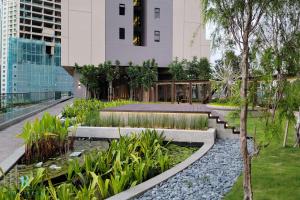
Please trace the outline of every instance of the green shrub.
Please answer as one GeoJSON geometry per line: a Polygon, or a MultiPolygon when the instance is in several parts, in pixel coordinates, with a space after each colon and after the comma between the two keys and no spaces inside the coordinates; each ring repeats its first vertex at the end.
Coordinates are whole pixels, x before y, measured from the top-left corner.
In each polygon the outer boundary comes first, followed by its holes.
{"type": "Polygon", "coordinates": [[[62,116],[66,118],[71,118],[75,117],[78,118],[78,122],[80,123],[85,120],[85,118],[86,114],[92,111],[100,111],[106,108],[117,107],[123,105],[136,103],[138,102],[127,100],[118,100],[110,102],[103,102],[99,100],[93,99],[89,100],[81,99],[75,99],[73,103],[73,105],[67,105],[64,109],[62,113],[62,116]]]}

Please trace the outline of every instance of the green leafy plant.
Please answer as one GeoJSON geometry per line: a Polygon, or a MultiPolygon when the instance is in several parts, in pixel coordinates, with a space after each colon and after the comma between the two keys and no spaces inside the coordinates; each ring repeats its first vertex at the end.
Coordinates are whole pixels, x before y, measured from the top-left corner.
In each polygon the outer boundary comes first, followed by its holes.
{"type": "Polygon", "coordinates": [[[75,99],[73,103],[73,105],[69,105],[65,107],[62,113],[62,116],[69,119],[76,118],[76,122],[78,123],[89,124],[96,124],[100,120],[98,114],[99,116],[100,111],[107,108],[116,107],[128,104],[133,104],[138,102],[133,101],[123,100],[119,100],[108,102],[103,102],[99,100],[93,99],[88,100],[82,99],[75,99]]]}
{"type": "MultiPolygon", "coordinates": [[[[175,156],[169,153],[169,146],[173,148],[178,153],[180,149],[175,149],[174,146],[164,142],[165,139],[163,133],[159,133],[154,130],[146,130],[137,135],[133,133],[129,136],[121,136],[119,140],[112,140],[109,147],[106,151],[92,151],[84,155],[82,160],[76,159],[70,161],[68,169],[66,173],[66,181],[59,184],[52,184],[52,182],[48,177],[44,168],[40,168],[34,171],[34,173],[22,177],[19,185],[11,186],[0,186],[0,200],[14,200],[29,199],[48,200],[90,199],[104,199],[121,192],[136,185],[165,171],[171,167],[175,159],[177,163],[183,160],[181,158],[171,159],[175,156]],[[48,184],[44,184],[48,180],[48,184]]],[[[45,122],[43,126],[47,126],[51,124],[45,122]]],[[[35,129],[43,130],[41,127],[35,129]]],[[[186,154],[184,158],[189,154],[186,154]]]]}
{"type": "Polygon", "coordinates": [[[26,146],[25,153],[24,161],[28,164],[32,163],[36,161],[44,161],[54,156],[60,155],[67,152],[68,150],[73,148],[73,141],[68,139],[68,128],[70,125],[68,118],[63,124],[57,116],[52,116],[48,113],[45,113],[40,121],[37,119],[31,123],[29,121],[24,125],[22,133],[17,136],[23,140],[26,146]]]}

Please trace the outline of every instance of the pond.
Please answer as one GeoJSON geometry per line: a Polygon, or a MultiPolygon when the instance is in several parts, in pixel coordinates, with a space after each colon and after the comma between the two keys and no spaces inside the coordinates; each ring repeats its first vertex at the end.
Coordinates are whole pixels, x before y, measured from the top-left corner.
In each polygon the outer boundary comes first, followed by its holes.
{"type": "Polygon", "coordinates": [[[25,165],[20,163],[20,162],[15,165],[6,175],[4,179],[0,181],[0,184],[10,184],[8,185],[18,184],[22,176],[27,176],[35,173],[37,171],[33,170],[41,167],[45,168],[45,172],[50,179],[63,175],[67,173],[68,166],[70,161],[78,158],[79,162],[83,162],[83,155],[87,154],[94,150],[100,151],[104,151],[108,149],[109,145],[109,141],[99,140],[93,140],[86,138],[81,138],[74,141],[74,150],[69,152],[63,156],[54,158],[50,158],[47,162],[42,163],[42,162],[29,165],[25,165]],[[79,152],[82,154],[77,158],[70,155],[75,152],[79,152]]]}
{"type": "MultiPolygon", "coordinates": [[[[111,140],[101,140],[93,138],[77,138],[74,143],[74,150],[69,152],[63,156],[52,158],[45,162],[36,163],[29,165],[25,165],[19,162],[10,170],[0,182],[0,185],[11,185],[9,186],[19,185],[23,178],[31,175],[35,176],[37,172],[36,169],[41,168],[45,168],[45,172],[46,176],[45,183],[47,179],[51,179],[56,185],[66,180],[66,173],[67,175],[69,165],[71,161],[77,159],[82,165],[84,161],[84,155],[88,155],[94,151],[106,151],[109,147],[111,140]],[[81,154],[77,157],[71,155],[75,153],[81,154]]],[[[199,146],[190,146],[183,144],[167,143],[166,147],[168,150],[168,154],[170,158],[170,167],[172,167],[186,159],[199,149],[199,146]]]]}

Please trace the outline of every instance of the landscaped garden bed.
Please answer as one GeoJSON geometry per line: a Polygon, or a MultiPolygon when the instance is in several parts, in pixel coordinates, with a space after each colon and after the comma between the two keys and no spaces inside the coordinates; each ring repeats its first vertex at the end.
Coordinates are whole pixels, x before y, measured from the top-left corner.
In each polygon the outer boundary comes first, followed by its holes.
{"type": "Polygon", "coordinates": [[[207,114],[203,114],[173,113],[137,113],[139,112],[134,113],[128,112],[129,113],[123,112],[99,112],[92,116],[88,116],[82,125],[86,126],[103,127],[130,127],[157,128],[174,129],[197,130],[206,130],[208,127],[208,118],[207,114]]]}
{"type": "MultiPolygon", "coordinates": [[[[0,199],[90,199],[94,198],[99,199],[103,199],[112,196],[146,181],[160,174],[182,162],[196,152],[198,152],[200,146],[192,147],[185,144],[179,145],[165,139],[164,135],[155,130],[145,129],[138,134],[134,133],[121,136],[117,139],[103,139],[87,137],[82,137],[76,138],[75,135],[69,135],[69,128],[71,124],[69,117],[76,118],[73,122],[86,119],[86,115],[93,109],[103,109],[109,105],[92,102],[88,110],[83,106],[72,114],[64,112],[65,121],[46,113],[41,120],[37,120],[31,123],[26,123],[20,136],[25,141],[25,151],[23,157],[11,169],[4,177],[0,183],[0,199]]],[[[75,100],[75,104],[87,104],[75,100]]],[[[114,105],[121,105],[126,102],[119,102],[114,105]]],[[[74,111],[74,107],[67,107],[67,109],[74,111]]]]}
{"type": "Polygon", "coordinates": [[[83,126],[98,127],[133,127],[154,128],[177,129],[202,130],[208,130],[208,114],[182,113],[163,113],[147,112],[143,113],[135,112],[108,112],[103,109],[120,106],[128,104],[133,104],[138,102],[130,101],[121,101],[109,102],[105,103],[100,101],[94,100],[75,100],[72,106],[67,106],[62,113],[62,117],[72,119],[78,123],[83,126]]]}

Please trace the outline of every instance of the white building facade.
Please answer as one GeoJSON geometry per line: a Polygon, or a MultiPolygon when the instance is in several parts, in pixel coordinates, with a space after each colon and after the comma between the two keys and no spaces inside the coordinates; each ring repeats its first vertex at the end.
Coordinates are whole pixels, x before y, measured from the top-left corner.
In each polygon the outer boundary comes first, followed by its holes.
{"type": "MultiPolygon", "coordinates": [[[[76,62],[80,65],[91,64],[97,65],[109,60],[112,61],[119,60],[122,66],[127,66],[130,61],[136,64],[141,65],[143,61],[150,59],[155,59],[159,67],[165,68],[177,57],[180,59],[192,59],[193,56],[210,58],[210,41],[206,40],[205,29],[201,14],[201,1],[197,0],[83,0],[64,0],[62,3],[62,65],[71,71],[76,62]]],[[[78,91],[75,84],[75,92],[80,96],[85,92],[78,91]]],[[[74,74],[75,79],[79,84],[78,74],[74,74]]]]}

